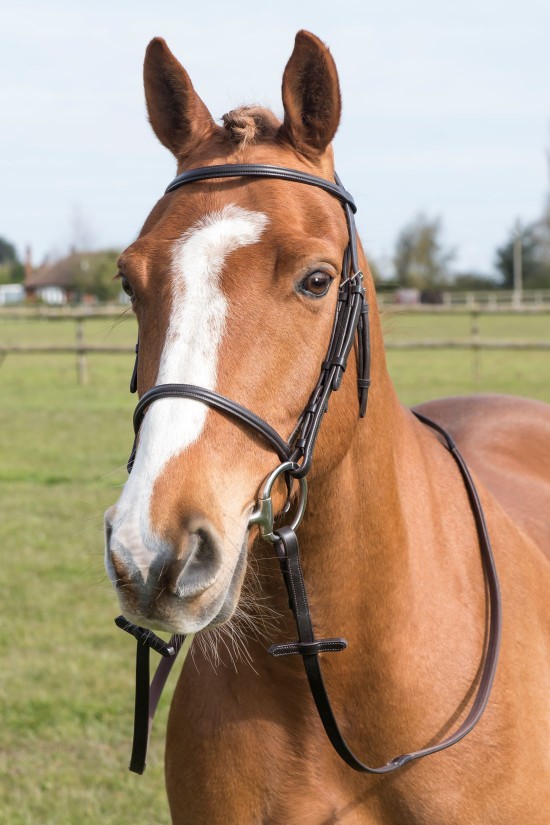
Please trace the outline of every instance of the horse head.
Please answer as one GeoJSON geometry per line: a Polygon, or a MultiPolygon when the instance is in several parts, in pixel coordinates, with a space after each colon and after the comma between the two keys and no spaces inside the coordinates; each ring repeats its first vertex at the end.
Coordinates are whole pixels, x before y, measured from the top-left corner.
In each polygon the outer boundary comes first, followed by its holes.
{"type": "MultiPolygon", "coordinates": [[[[252,410],[288,440],[316,383],[331,336],[349,236],[341,203],[323,190],[278,179],[236,177],[228,180],[201,180],[165,194],[153,208],[139,236],[120,256],[119,272],[123,287],[130,296],[139,327],[139,364],[137,384],[140,395],[160,384],[183,383],[214,391],[252,410]]],[[[272,449],[252,430],[195,399],[167,397],[150,406],[141,424],[132,471],[117,503],[106,513],[106,565],[126,617],[150,627],[184,634],[228,621],[237,606],[253,532],[248,525],[261,482],[277,463],[272,449]]],[[[299,32],[282,80],[283,122],[263,107],[242,107],[226,114],[217,126],[183,68],[160,38],[150,42],[143,67],[149,120],[157,137],[176,156],[179,171],[224,164],[266,164],[292,168],[333,182],[335,173],[331,143],[339,124],[341,107],[337,70],[328,49],[312,34],[299,32]]],[[[330,408],[316,454],[316,473],[326,472],[347,453],[358,418],[355,358],[350,358],[348,375],[330,408]]],[[[278,513],[286,501],[282,477],[274,487],[273,506],[278,513]]]]}

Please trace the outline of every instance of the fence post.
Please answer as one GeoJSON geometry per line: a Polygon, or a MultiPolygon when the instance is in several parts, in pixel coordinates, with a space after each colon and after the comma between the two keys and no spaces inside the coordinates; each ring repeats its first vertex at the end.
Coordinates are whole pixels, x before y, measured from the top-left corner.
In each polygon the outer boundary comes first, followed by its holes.
{"type": "Polygon", "coordinates": [[[81,386],[87,384],[88,375],[87,372],[87,364],[86,353],[84,349],[84,322],[82,318],[77,318],[76,323],[76,334],[77,356],[77,370],[78,382],[81,386]]]}
{"type": "Polygon", "coordinates": [[[476,308],[471,311],[471,318],[470,333],[472,341],[473,360],[472,367],[472,376],[474,385],[478,388],[480,380],[480,360],[479,335],[480,331],[479,322],[479,312],[476,308]]]}

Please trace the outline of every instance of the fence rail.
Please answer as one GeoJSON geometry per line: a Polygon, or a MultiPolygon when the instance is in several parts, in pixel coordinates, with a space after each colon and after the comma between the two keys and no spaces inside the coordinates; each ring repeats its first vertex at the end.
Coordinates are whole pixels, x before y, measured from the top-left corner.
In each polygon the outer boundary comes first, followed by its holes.
{"type": "MultiPolygon", "coordinates": [[[[403,340],[388,338],[385,343],[386,350],[471,350],[476,357],[482,351],[550,351],[550,340],[507,340],[485,339],[480,337],[479,317],[485,315],[550,315],[550,306],[525,306],[521,307],[503,306],[489,308],[436,305],[386,305],[382,306],[384,314],[433,314],[464,315],[470,317],[470,336],[465,338],[403,340]]],[[[10,308],[0,310],[0,332],[2,321],[72,321],[75,325],[75,344],[32,344],[0,343],[0,365],[8,355],[72,354],[76,356],[77,377],[80,384],[86,384],[88,376],[88,355],[103,354],[134,354],[134,347],[126,345],[98,345],[86,343],[84,334],[85,322],[90,320],[119,318],[123,320],[134,319],[134,314],[126,312],[121,313],[118,307],[104,307],[95,309],[69,308],[10,308]]]]}
{"type": "MultiPolygon", "coordinates": [[[[487,315],[543,315],[550,314],[550,302],[543,304],[524,304],[520,306],[504,303],[492,306],[480,303],[468,304],[463,303],[449,304],[403,304],[381,301],[378,294],[378,302],[384,314],[394,313],[399,314],[412,314],[487,315]]],[[[5,321],[65,321],[110,320],[117,319],[121,321],[136,321],[133,313],[127,309],[122,311],[118,308],[106,306],[92,310],[84,310],[80,308],[10,308],[0,307],[0,322],[5,321]]]]}
{"type": "Polygon", "coordinates": [[[5,345],[0,343],[0,354],[51,354],[55,353],[76,354],[99,353],[110,354],[116,354],[135,353],[134,347],[124,346],[110,346],[81,344],[73,345],[65,345],[47,344],[41,345],[9,344],[5,345]]]}
{"type": "MultiPolygon", "coordinates": [[[[479,290],[455,291],[445,290],[438,293],[437,297],[441,305],[447,308],[455,306],[462,308],[479,308],[491,311],[509,307],[520,311],[531,307],[550,307],[550,289],[501,290],[497,289],[490,290],[479,290]]],[[[407,297],[407,290],[399,290],[385,291],[382,287],[378,292],[377,296],[379,304],[385,306],[412,306],[406,303],[407,297]]],[[[410,297],[417,298],[419,294],[417,290],[415,295],[410,297]]]]}
{"type": "Polygon", "coordinates": [[[471,339],[448,339],[400,340],[387,341],[384,346],[386,350],[403,350],[408,349],[412,350],[437,349],[474,350],[518,350],[522,351],[537,350],[550,350],[550,341],[525,341],[519,340],[515,341],[471,339]]]}
{"type": "Polygon", "coordinates": [[[107,305],[88,309],[81,307],[0,307],[0,320],[25,320],[29,321],[38,320],[74,320],[114,319],[127,320],[136,319],[133,313],[128,307],[122,308],[115,306],[107,305]]]}

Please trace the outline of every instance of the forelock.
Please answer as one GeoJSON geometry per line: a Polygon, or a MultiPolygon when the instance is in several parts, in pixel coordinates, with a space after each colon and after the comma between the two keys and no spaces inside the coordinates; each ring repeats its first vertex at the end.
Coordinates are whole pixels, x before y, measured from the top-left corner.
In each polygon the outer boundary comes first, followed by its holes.
{"type": "Polygon", "coordinates": [[[224,114],[222,118],[223,126],[232,142],[241,147],[251,144],[256,144],[265,140],[274,139],[281,125],[277,118],[270,110],[257,106],[243,106],[224,114]]]}

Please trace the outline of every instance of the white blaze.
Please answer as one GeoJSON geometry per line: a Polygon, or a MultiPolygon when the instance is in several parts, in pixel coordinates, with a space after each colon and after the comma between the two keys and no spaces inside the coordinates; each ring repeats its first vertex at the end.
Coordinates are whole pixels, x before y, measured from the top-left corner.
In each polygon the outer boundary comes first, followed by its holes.
{"type": "MultiPolygon", "coordinates": [[[[235,205],[227,205],[222,210],[206,216],[174,243],[172,261],[172,307],[156,383],[186,383],[216,390],[218,351],[224,333],[228,302],[220,287],[220,278],[227,255],[237,248],[257,242],[267,222],[264,214],[243,209],[235,205]]],[[[155,401],[149,408],[141,426],[139,445],[133,468],[117,506],[114,528],[117,542],[131,550],[134,561],[143,569],[147,568],[158,540],[151,531],[149,516],[151,496],[155,482],[167,462],[197,440],[203,429],[208,409],[203,403],[187,399],[166,398],[155,401]]]]}

